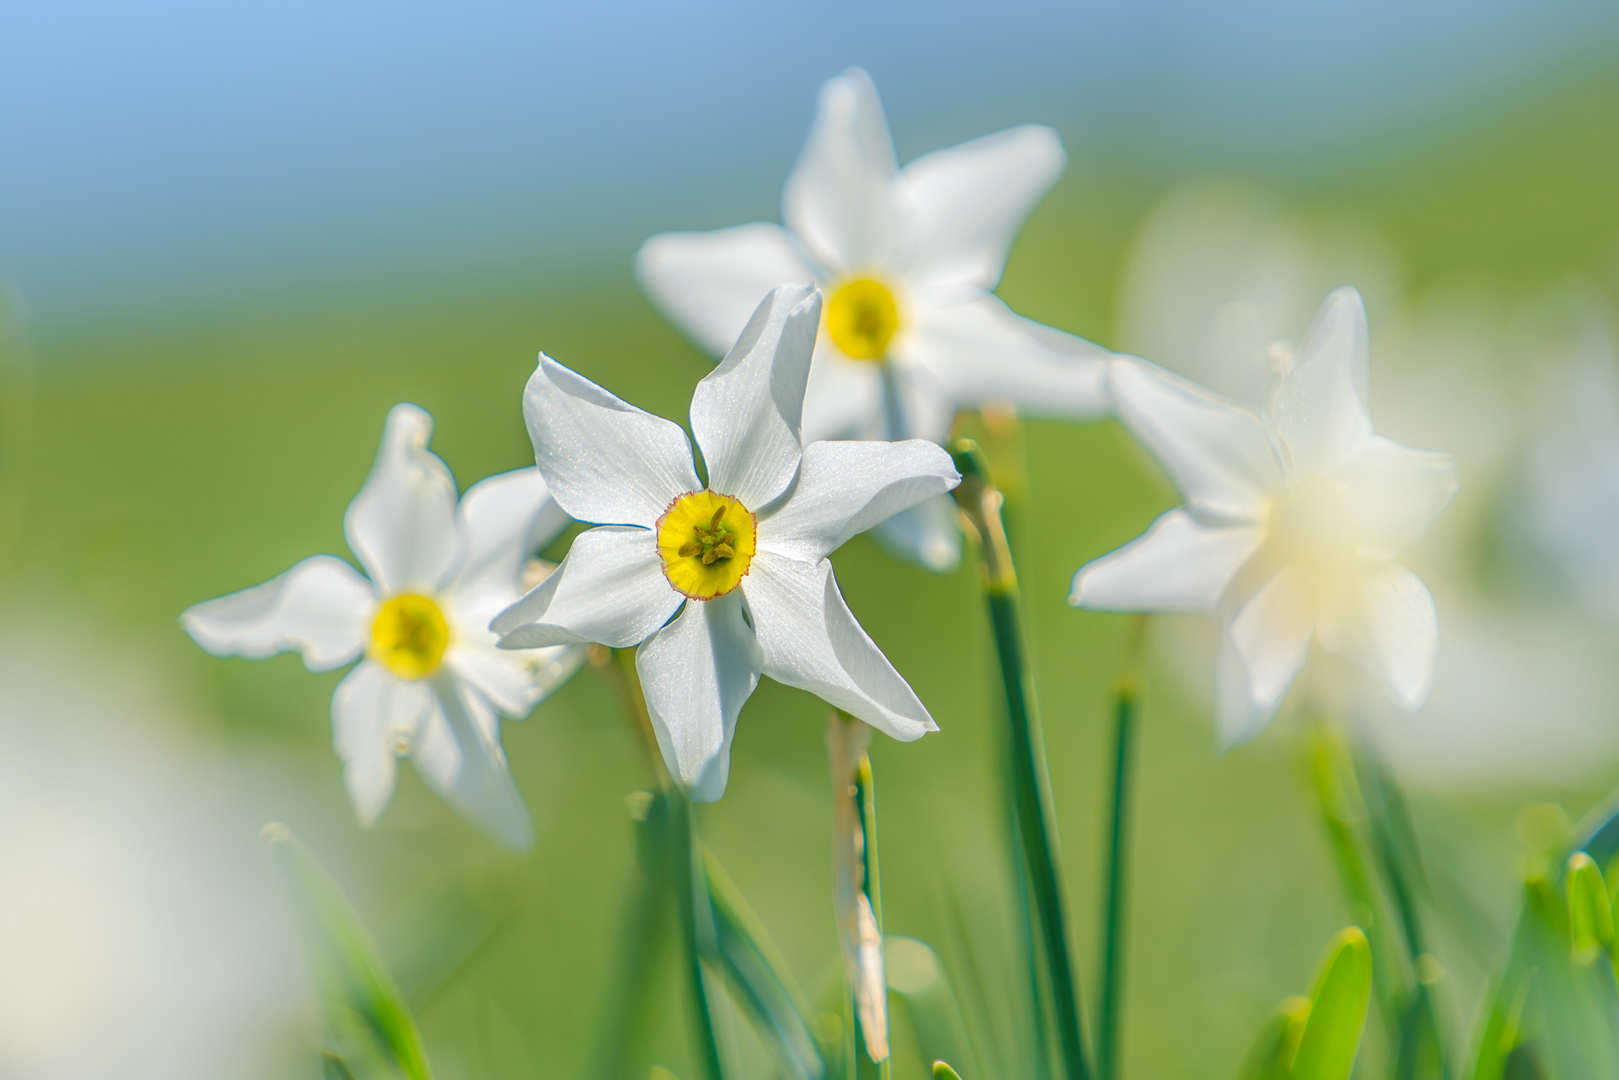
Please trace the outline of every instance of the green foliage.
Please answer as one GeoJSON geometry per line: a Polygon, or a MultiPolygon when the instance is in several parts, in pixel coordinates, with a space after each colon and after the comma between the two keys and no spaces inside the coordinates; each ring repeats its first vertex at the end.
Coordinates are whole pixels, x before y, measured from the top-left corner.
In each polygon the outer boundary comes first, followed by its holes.
{"type": "Polygon", "coordinates": [[[1347,1080],[1353,1066],[1364,1028],[1372,981],[1371,949],[1365,935],[1358,927],[1347,927],[1336,936],[1315,982],[1308,1016],[1291,1069],[1292,1080],[1347,1080]]]}
{"type": "Polygon", "coordinates": [[[783,1075],[791,1080],[821,1080],[828,1070],[809,1019],[811,1011],[781,955],[757,917],[711,853],[705,852],[706,877],[714,916],[716,955],[712,958],[720,968],[737,1001],[765,1041],[783,1075]]]}
{"type": "Polygon", "coordinates": [[[367,930],[343,893],[305,846],[283,825],[271,824],[263,830],[286,880],[315,982],[329,1041],[324,1050],[326,1075],[364,1080],[385,1080],[401,1076],[413,1080],[431,1080],[432,1074],[414,1018],[367,930]]]}
{"type": "Polygon", "coordinates": [[[1310,1012],[1311,1005],[1310,998],[1293,995],[1282,1002],[1265,1026],[1238,1075],[1240,1080],[1288,1080],[1310,1012]]]}
{"type": "Polygon", "coordinates": [[[1283,1001],[1261,1032],[1239,1074],[1239,1080],[1348,1080],[1362,1039],[1372,987],[1372,952],[1366,936],[1358,927],[1350,926],[1337,933],[1323,958],[1310,997],[1291,997],[1283,1001]]]}
{"type": "Polygon", "coordinates": [[[933,1069],[933,1076],[934,1080],[961,1080],[960,1075],[948,1064],[943,1060],[934,1062],[933,1069]]]}
{"type": "Polygon", "coordinates": [[[968,1036],[968,1029],[957,997],[934,950],[924,942],[910,937],[891,935],[883,940],[887,981],[891,993],[898,995],[908,1010],[924,1060],[945,1060],[958,1062],[975,1075],[981,1073],[968,1036]]]}
{"type": "Polygon", "coordinates": [[[1565,888],[1569,906],[1571,934],[1576,961],[1589,964],[1602,952],[1611,953],[1614,943],[1614,927],[1612,903],[1600,869],[1589,855],[1580,850],[1569,857],[1565,875],[1565,888]]]}

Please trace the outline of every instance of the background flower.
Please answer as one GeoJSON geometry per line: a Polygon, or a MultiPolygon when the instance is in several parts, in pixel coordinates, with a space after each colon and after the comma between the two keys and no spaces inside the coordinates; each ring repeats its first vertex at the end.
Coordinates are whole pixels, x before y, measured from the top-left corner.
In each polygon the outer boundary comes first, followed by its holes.
{"type": "MultiPolygon", "coordinates": [[[[1410,780],[1432,788],[1480,789],[1494,782],[1563,781],[1602,770],[1619,752],[1619,736],[1607,719],[1619,705],[1619,681],[1610,662],[1619,637],[1568,599],[1594,596],[1600,530],[1577,525],[1601,516],[1600,453],[1586,454],[1600,445],[1606,363],[1604,305],[1588,286],[1566,285],[1512,305],[1479,280],[1455,280],[1412,297],[1395,252],[1380,233],[1344,216],[1304,217],[1252,186],[1204,182],[1175,188],[1159,201],[1132,239],[1120,302],[1120,344],[1235,399],[1261,408],[1277,377],[1277,361],[1292,354],[1314,302],[1307,291],[1347,280],[1360,281],[1377,334],[1378,373],[1369,390],[1380,429],[1413,445],[1442,445],[1454,452],[1467,483],[1410,559],[1443,612],[1445,631],[1431,694],[1416,716],[1407,716],[1329,656],[1317,657],[1306,678],[1316,706],[1357,718],[1410,780]],[[1541,553],[1571,546],[1589,554],[1567,580],[1585,583],[1565,593],[1541,553]]],[[[1200,697],[1210,684],[1218,646],[1199,619],[1168,620],[1160,637],[1200,697]]]]}
{"type": "Polygon", "coordinates": [[[1257,412],[1134,359],[1114,360],[1108,383],[1120,419],[1166,469],[1187,504],[1163,515],[1141,539],[1080,569],[1074,580],[1072,604],[1105,610],[1198,611],[1218,615],[1225,628],[1217,674],[1216,718],[1223,741],[1248,739],[1270,721],[1303,667],[1313,642],[1360,665],[1408,712],[1420,706],[1431,688],[1438,644],[1438,619],[1431,594],[1415,575],[1395,562],[1423,533],[1456,493],[1455,465],[1447,454],[1414,450],[1374,434],[1367,406],[1368,333],[1362,300],[1351,287],[1330,294],[1266,406],[1257,412]]]}
{"type": "MultiPolygon", "coordinates": [[[[1104,349],[1015,315],[994,293],[1018,229],[1064,168],[1065,156],[1055,131],[1030,124],[926,155],[900,169],[876,89],[866,72],[853,68],[823,86],[815,125],[782,195],[783,226],[761,222],[707,233],[668,233],[647,241],[637,257],[637,275],[650,297],[696,342],[716,357],[728,349],[762,294],[781,282],[816,281],[826,293],[825,320],[804,404],[804,439],[946,439],[957,410],[1003,400],[1040,416],[1094,418],[1106,410],[1102,384],[1104,349]]],[[[888,520],[876,532],[893,549],[935,570],[950,569],[961,557],[953,507],[938,500],[888,520]]]]}
{"type": "Polygon", "coordinates": [[[407,756],[442,797],[503,842],[517,848],[532,844],[532,824],[507,770],[499,739],[499,715],[520,718],[579,667],[581,651],[562,647],[514,654],[497,650],[488,622],[520,593],[529,555],[567,523],[534,468],[492,477],[471,488],[457,508],[454,482],[441,460],[427,450],[432,420],[415,405],[398,405],[390,412],[376,464],[345,516],[345,531],[370,580],[333,556],[313,556],[265,585],[194,606],[182,615],[182,626],[213,654],[262,658],[283,651],[299,651],[312,672],[360,661],[338,687],[332,701],[334,744],[344,763],[344,779],[362,824],[374,822],[393,794],[396,756],[407,756]]]}

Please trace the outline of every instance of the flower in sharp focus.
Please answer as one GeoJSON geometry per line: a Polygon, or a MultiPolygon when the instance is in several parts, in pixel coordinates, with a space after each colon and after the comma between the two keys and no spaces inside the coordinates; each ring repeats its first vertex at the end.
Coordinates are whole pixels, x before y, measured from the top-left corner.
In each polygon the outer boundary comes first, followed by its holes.
{"type": "MultiPolygon", "coordinates": [[[[663,234],[648,241],[638,254],[637,273],[646,291],[674,322],[712,355],[724,355],[765,292],[781,282],[816,281],[827,296],[824,327],[804,404],[804,439],[930,440],[943,443],[958,409],[1005,400],[1036,415],[1092,418],[1105,412],[1105,349],[1018,316],[993,294],[1018,229],[1064,168],[1065,157],[1056,133],[1044,126],[1023,126],[920,157],[900,169],[877,93],[867,73],[853,68],[824,85],[813,131],[783,194],[783,225],[755,223],[710,232],[663,234]]],[[[959,562],[960,540],[953,508],[942,498],[895,516],[875,531],[890,549],[940,571],[959,562]]]]}
{"type": "Polygon", "coordinates": [[[433,421],[419,407],[400,403],[389,412],[379,453],[368,479],[344,515],[345,536],[369,579],[335,556],[317,554],[263,585],[194,606],[182,614],[182,626],[209,653],[257,658],[298,650],[310,671],[326,671],[360,660],[332,696],[334,743],[358,818],[367,826],[381,814],[394,789],[396,756],[409,756],[425,781],[449,803],[505,844],[522,849],[532,842],[532,823],[507,768],[499,737],[499,716],[521,718],[580,667],[582,649],[556,648],[515,653],[499,650],[488,622],[523,593],[531,553],[554,537],[567,522],[535,467],[493,476],[471,487],[457,505],[455,482],[445,464],[427,449],[433,421]]]}
{"type": "Polygon", "coordinates": [[[800,419],[820,315],[820,294],[811,286],[779,286],[760,304],[731,352],[694,392],[689,418],[708,471],[707,485],[697,478],[689,442],[678,425],[635,408],[544,355],[525,392],[525,412],[541,470],[562,508],[582,521],[600,524],[578,536],[557,572],[493,622],[505,648],[586,642],[622,648],[639,645],[637,665],[657,737],[669,770],[699,800],[712,801],[724,792],[735,720],[762,675],[807,691],[903,741],[937,729],[926,709],[853,617],[842,597],[827,556],[847,539],[894,514],[950,490],[960,480],[943,448],[925,441],[803,443],[800,419]]]}
{"type": "Polygon", "coordinates": [[[1109,367],[1109,387],[1118,416],[1167,471],[1186,503],[1162,515],[1145,535],[1077,573],[1070,602],[1092,609],[1202,612],[1224,623],[1216,693],[1218,727],[1227,744],[1253,736],[1271,719],[1305,664],[1312,641],[1364,668],[1404,710],[1416,710],[1432,686],[1439,632],[1434,601],[1421,580],[1394,560],[1419,539],[1458,490],[1454,460],[1447,454],[1412,449],[1375,434],[1367,402],[1368,334],[1360,294],[1347,287],[1330,295],[1265,410],[1234,403],[1142,361],[1120,358],[1109,367]]]}

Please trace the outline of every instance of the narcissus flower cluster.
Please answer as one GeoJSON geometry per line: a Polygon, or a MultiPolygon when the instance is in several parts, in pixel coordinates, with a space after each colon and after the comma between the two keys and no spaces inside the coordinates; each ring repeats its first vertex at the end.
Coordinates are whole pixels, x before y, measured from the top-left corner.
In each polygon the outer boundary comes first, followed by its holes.
{"type": "Polygon", "coordinates": [[[942,443],[958,410],[1001,400],[1036,414],[1083,420],[1111,411],[1159,461],[1184,499],[1136,541],[1078,571],[1071,602],[1090,609],[1203,612],[1222,623],[1217,725],[1228,743],[1252,736],[1279,710],[1314,644],[1355,661],[1403,709],[1419,707],[1432,681],[1438,637],[1436,606],[1421,580],[1397,562],[1456,492],[1454,461],[1376,435],[1367,409],[1368,329],[1358,293],[1335,291],[1263,407],[1228,400],[1142,360],[1117,355],[1015,315],[994,293],[1016,231],[1065,166],[1054,132],[1022,126],[898,165],[874,86],[853,69],[825,85],[813,131],[783,195],[783,222],[654,237],[638,255],[638,275],[657,303],[702,346],[724,357],[693,393],[689,423],[701,461],[680,425],[645,412],[543,354],[522,399],[537,466],[483,480],[459,500],[447,467],[427,449],[431,420],[410,404],[392,410],[374,470],[344,518],[348,542],[365,574],[335,556],[313,556],[267,584],[188,609],[183,626],[209,652],[257,657],[295,650],[317,672],[355,663],[332,698],[334,741],[360,821],[372,822],[390,799],[397,757],[407,756],[444,799],[504,842],[523,847],[533,832],[500,747],[499,717],[521,718],[578,668],[586,644],[631,650],[667,772],[699,801],[724,793],[737,717],[763,675],[804,690],[901,741],[937,730],[932,715],[849,611],[828,557],[855,534],[875,529],[890,547],[936,570],[955,564],[961,539],[948,493],[960,480],[942,443]],[[534,557],[572,518],[587,524],[553,573],[534,557]]]}

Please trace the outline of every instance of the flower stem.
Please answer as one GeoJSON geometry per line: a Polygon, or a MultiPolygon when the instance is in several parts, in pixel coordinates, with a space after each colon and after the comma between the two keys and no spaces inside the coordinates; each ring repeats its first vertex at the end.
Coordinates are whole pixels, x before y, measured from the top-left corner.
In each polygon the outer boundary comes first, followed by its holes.
{"type": "MultiPolygon", "coordinates": [[[[1138,682],[1134,674],[1126,674],[1119,682],[1115,699],[1114,765],[1103,945],[1103,964],[1097,1054],[1099,1080],[1115,1080],[1119,1073],[1119,1039],[1123,1010],[1123,960],[1125,941],[1125,909],[1131,794],[1131,767],[1134,725],[1138,699],[1138,682]]],[[[1138,652],[1144,618],[1138,619],[1131,652],[1138,652]]]]}
{"type": "Polygon", "coordinates": [[[1356,771],[1366,778],[1363,787],[1372,794],[1367,803],[1375,854],[1389,890],[1412,969],[1410,991],[1400,1035],[1395,1075],[1403,1080],[1418,1075],[1425,1041],[1440,1080],[1449,1078],[1438,1020],[1429,988],[1423,976],[1428,954],[1412,881],[1422,881],[1421,856],[1407,806],[1397,784],[1374,747],[1361,743],[1355,757],[1356,771]]]}
{"type": "Polygon", "coordinates": [[[674,845],[674,883],[685,945],[687,968],[698,1054],[703,1072],[711,1080],[724,1080],[725,1074],[715,1032],[703,958],[716,952],[713,920],[693,808],[677,786],[669,793],[673,827],[671,834],[674,845]]]}
{"type": "Polygon", "coordinates": [[[1085,1046],[1079,988],[1073,970],[1049,778],[1034,689],[1025,654],[1015,571],[1000,515],[1002,496],[989,481],[975,443],[961,439],[953,447],[955,462],[964,479],[954,494],[969,525],[978,535],[985,595],[996,645],[1009,721],[1013,802],[1019,837],[1040,924],[1040,934],[1063,1067],[1067,1080],[1091,1080],[1092,1070],[1085,1046]]]}
{"type": "Polygon", "coordinates": [[[636,665],[634,650],[613,650],[631,719],[660,789],[654,799],[667,808],[670,873],[667,879],[674,892],[682,933],[696,1042],[695,1051],[707,1080],[724,1080],[725,1074],[717,1041],[703,959],[716,954],[715,926],[694,810],[681,787],[670,778],[658,750],[636,665]]]}

